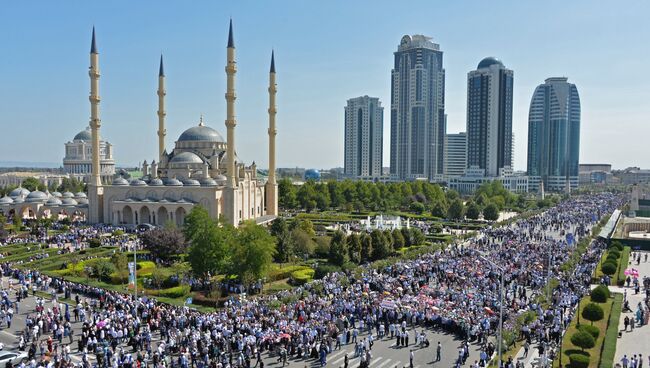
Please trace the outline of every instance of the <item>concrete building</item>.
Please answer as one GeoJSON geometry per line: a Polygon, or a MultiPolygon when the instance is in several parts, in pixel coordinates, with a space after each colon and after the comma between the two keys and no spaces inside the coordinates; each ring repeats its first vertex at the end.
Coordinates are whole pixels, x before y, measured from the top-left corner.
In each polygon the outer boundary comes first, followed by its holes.
{"type": "Polygon", "coordinates": [[[513,71],[506,68],[501,61],[493,57],[486,57],[478,64],[477,69],[469,72],[467,79],[467,167],[473,167],[485,170],[486,176],[498,176],[499,170],[512,167],[513,157],[512,115],[513,103],[513,71]]]}
{"type": "MultiPolygon", "coordinates": [[[[65,144],[65,156],[63,160],[64,171],[72,177],[84,182],[89,182],[92,169],[92,136],[90,126],[76,134],[73,139],[65,144]]],[[[109,183],[113,180],[115,173],[115,162],[113,158],[113,146],[108,142],[100,139],[99,147],[100,151],[100,175],[103,183],[109,183]]]]}
{"type": "Polygon", "coordinates": [[[32,177],[37,179],[42,184],[46,186],[53,185],[60,186],[65,178],[69,178],[69,175],[53,173],[54,172],[30,172],[32,171],[25,172],[19,171],[21,172],[8,172],[0,174],[0,188],[4,188],[12,186],[16,186],[20,187],[25,179],[32,177]]]}
{"type": "Polygon", "coordinates": [[[254,220],[259,223],[269,221],[277,215],[277,186],[275,176],[275,138],[276,134],[275,117],[276,113],[275,100],[276,91],[274,54],[272,55],[269,79],[269,123],[268,127],[269,145],[269,171],[266,183],[257,177],[257,168],[254,162],[247,166],[237,157],[235,149],[235,77],[236,71],[235,46],[231,21],[228,35],[226,73],[227,77],[226,98],[226,126],[227,136],[225,140],[216,130],[207,126],[201,117],[198,125],[185,130],[175,143],[174,149],[168,153],[165,147],[165,75],[161,58],[158,76],[158,148],[155,153],[159,161],[145,162],[142,166],[143,177],[129,181],[119,176],[109,185],[103,185],[100,178],[99,142],[101,121],[99,117],[99,59],[93,30],[90,73],[91,83],[91,106],[92,172],[89,188],[89,207],[88,222],[93,223],[127,224],[134,225],[145,223],[162,225],[170,221],[182,226],[185,217],[194,206],[203,206],[213,218],[223,217],[230,223],[236,226],[246,220],[254,220]]]}
{"type": "Polygon", "coordinates": [[[467,167],[467,135],[464,131],[459,133],[446,134],[444,148],[444,173],[445,177],[455,177],[464,175],[467,167]]]}
{"type": "Polygon", "coordinates": [[[611,170],[611,164],[579,164],[579,185],[600,184],[605,184],[612,183],[614,179],[611,170]]]}
{"type": "Polygon", "coordinates": [[[437,180],[442,176],[444,169],[444,142],[446,131],[444,105],[445,87],[445,72],[443,68],[443,54],[438,44],[432,42],[430,37],[419,35],[404,35],[394,55],[394,67],[391,73],[391,113],[390,172],[394,180],[410,180],[423,179],[432,181],[437,180]]]}
{"type": "Polygon", "coordinates": [[[457,191],[462,194],[473,194],[484,182],[499,181],[503,184],[504,188],[512,192],[519,193],[525,193],[530,191],[529,178],[523,173],[518,173],[514,172],[510,169],[502,169],[498,176],[486,176],[484,169],[474,168],[468,168],[465,175],[458,177],[452,177],[448,178],[448,187],[457,191]]]}
{"type": "Polygon", "coordinates": [[[545,83],[538,86],[532,96],[529,113],[527,171],[530,178],[531,190],[537,190],[542,182],[546,191],[569,191],[578,187],[579,177],[580,114],[580,100],[577,88],[574,84],[568,83],[565,77],[547,78],[545,83]]]}
{"type": "Polygon", "coordinates": [[[650,170],[646,169],[642,169],[638,167],[630,167],[616,173],[616,176],[620,179],[621,183],[626,185],[650,183],[650,170]]]}
{"type": "Polygon", "coordinates": [[[25,188],[19,187],[10,192],[7,196],[0,198],[0,213],[9,218],[17,216],[23,219],[52,218],[59,220],[67,217],[74,221],[86,221],[88,214],[88,199],[86,194],[81,192],[74,194],[70,192],[61,193],[57,192],[50,193],[49,191],[43,192],[38,190],[31,192],[25,188]]]}
{"type": "Polygon", "coordinates": [[[344,173],[347,178],[368,180],[382,176],[383,147],[383,108],[378,98],[366,96],[348,99],[345,110],[344,173]]]}

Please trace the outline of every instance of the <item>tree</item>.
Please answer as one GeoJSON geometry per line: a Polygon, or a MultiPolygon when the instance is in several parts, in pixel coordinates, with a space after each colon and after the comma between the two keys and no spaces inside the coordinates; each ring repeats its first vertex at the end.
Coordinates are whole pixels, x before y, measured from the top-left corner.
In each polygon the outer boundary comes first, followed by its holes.
{"type": "Polygon", "coordinates": [[[45,185],[40,182],[37,178],[33,177],[29,177],[24,179],[21,185],[24,188],[30,191],[30,192],[34,191],[39,190],[43,191],[46,190],[45,185]]]}
{"type": "Polygon", "coordinates": [[[232,272],[237,275],[244,284],[248,285],[265,276],[271,264],[276,251],[275,246],[275,241],[265,228],[256,224],[252,221],[245,221],[239,228],[232,249],[232,272]]]}
{"type": "Polygon", "coordinates": [[[291,221],[288,225],[289,226],[289,230],[292,231],[297,228],[301,229],[302,230],[307,233],[310,237],[314,237],[315,236],[315,232],[313,224],[311,220],[307,219],[295,218],[295,219],[291,221]]]}
{"type": "Polygon", "coordinates": [[[281,179],[278,183],[279,205],[281,208],[288,209],[292,209],[297,206],[296,189],[290,179],[284,178],[286,179],[281,179]]]}
{"type": "Polygon", "coordinates": [[[115,266],[116,270],[121,272],[126,270],[128,265],[128,260],[126,255],[122,252],[115,252],[111,257],[111,263],[115,266]]]}
{"type": "Polygon", "coordinates": [[[61,185],[58,186],[57,191],[62,192],[70,192],[75,193],[84,191],[84,183],[81,181],[75,178],[63,178],[61,185]]]}
{"type": "Polygon", "coordinates": [[[447,214],[447,208],[446,204],[444,200],[438,200],[434,202],[433,203],[431,212],[432,216],[440,218],[445,218],[447,214]]]}
{"type": "Polygon", "coordinates": [[[605,285],[599,285],[591,291],[590,297],[591,301],[599,303],[605,303],[608,299],[610,295],[609,288],[605,285]]]}
{"type": "Polygon", "coordinates": [[[459,198],[455,198],[451,203],[447,211],[447,218],[453,220],[462,220],[464,217],[465,208],[463,203],[461,199],[459,198]]]}
{"type": "Polygon", "coordinates": [[[492,221],[496,221],[499,217],[499,211],[497,207],[494,203],[489,203],[483,210],[483,216],[485,220],[492,221]]]}
{"type": "Polygon", "coordinates": [[[367,234],[364,234],[361,239],[361,262],[366,262],[370,260],[373,252],[373,242],[371,236],[367,234]]]}
{"type": "Polygon", "coordinates": [[[175,258],[187,250],[187,245],[182,231],[174,227],[165,227],[163,228],[157,228],[146,232],[140,235],[140,239],[146,249],[150,251],[153,256],[165,261],[169,261],[175,258]]]}
{"type": "Polygon", "coordinates": [[[393,244],[393,249],[398,250],[404,247],[405,243],[405,240],[403,235],[401,231],[397,229],[396,229],[392,231],[393,244]]]}
{"type": "Polygon", "coordinates": [[[425,208],[424,204],[416,201],[415,201],[411,203],[409,207],[410,211],[417,214],[421,214],[424,212],[425,208]]]}
{"type": "Polygon", "coordinates": [[[276,243],[276,251],[275,260],[282,263],[290,261],[294,254],[294,244],[286,221],[282,217],[278,217],[270,225],[270,234],[275,237],[276,243]]]}
{"type": "Polygon", "coordinates": [[[347,243],[349,258],[351,261],[358,264],[361,260],[361,248],[362,250],[361,238],[356,234],[354,233],[347,237],[347,243]]]}
{"type": "Polygon", "coordinates": [[[341,231],[336,231],[332,237],[330,244],[329,255],[328,260],[332,263],[340,266],[348,261],[348,250],[347,245],[346,238],[345,234],[341,231]]]}
{"type": "Polygon", "coordinates": [[[230,247],[235,237],[235,231],[233,227],[223,222],[219,224],[210,217],[206,209],[200,206],[195,206],[190,212],[185,220],[184,235],[190,242],[188,257],[189,262],[195,275],[205,277],[209,274],[214,275],[224,271],[229,263],[230,254],[230,247]]]}
{"type": "Polygon", "coordinates": [[[601,266],[601,271],[606,275],[611,276],[615,274],[617,270],[617,265],[614,263],[609,261],[605,261],[601,266]]]}
{"type": "Polygon", "coordinates": [[[301,256],[309,256],[313,254],[316,246],[316,244],[310,235],[306,231],[301,228],[295,228],[290,234],[291,242],[294,248],[294,254],[301,256]]]}
{"type": "Polygon", "coordinates": [[[604,318],[604,312],[602,308],[597,304],[590,302],[584,308],[581,315],[585,319],[590,321],[593,326],[593,322],[601,320],[604,318]]]}
{"type": "Polygon", "coordinates": [[[425,240],[425,237],[421,230],[417,228],[410,228],[409,231],[411,239],[412,245],[420,245],[424,244],[425,240]]]}
{"type": "Polygon", "coordinates": [[[378,260],[386,258],[391,252],[390,245],[387,241],[382,231],[378,230],[373,230],[370,235],[372,239],[372,249],[371,258],[374,260],[378,260]]]}
{"type": "Polygon", "coordinates": [[[466,217],[469,219],[476,220],[479,218],[480,214],[480,208],[477,203],[471,200],[467,202],[466,207],[466,217]]]}
{"type": "Polygon", "coordinates": [[[579,331],[571,336],[571,343],[576,346],[581,348],[582,350],[589,349],[595,346],[595,341],[592,335],[583,331],[579,331]]]}

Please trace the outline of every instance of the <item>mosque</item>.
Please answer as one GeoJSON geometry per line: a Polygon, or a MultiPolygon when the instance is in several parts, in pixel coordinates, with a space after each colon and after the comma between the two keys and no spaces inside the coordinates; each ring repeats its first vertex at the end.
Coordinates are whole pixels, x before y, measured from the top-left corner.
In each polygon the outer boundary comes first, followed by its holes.
{"type": "Polygon", "coordinates": [[[222,217],[228,222],[236,226],[245,220],[254,220],[258,223],[264,223],[276,217],[278,212],[278,191],[275,173],[275,116],[276,78],[274,58],[272,53],[269,77],[268,137],[269,141],[269,175],[266,181],[258,177],[256,164],[246,165],[236,156],[235,135],[236,120],[235,115],[235,75],[237,71],[235,57],[235,45],[231,20],[228,34],[226,72],[227,76],[226,101],[226,139],[200,119],[199,124],[184,131],[176,141],[173,149],[169,153],[165,146],[166,131],[165,126],[165,77],[162,55],[158,75],[158,132],[158,158],[150,163],[143,162],[143,177],[129,181],[119,176],[108,185],[103,185],[100,158],[100,135],[99,58],[93,29],[90,57],[91,106],[90,135],[92,147],[92,171],[88,188],[88,222],[133,225],[144,224],[163,225],[169,222],[182,225],[185,217],[194,206],[203,206],[214,219],[222,217]]]}

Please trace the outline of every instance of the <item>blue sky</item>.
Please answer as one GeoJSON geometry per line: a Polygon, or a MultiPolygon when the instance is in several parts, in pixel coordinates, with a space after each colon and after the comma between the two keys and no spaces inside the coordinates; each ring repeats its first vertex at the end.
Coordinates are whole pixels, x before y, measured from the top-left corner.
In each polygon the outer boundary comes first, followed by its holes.
{"type": "Polygon", "coordinates": [[[484,56],[496,56],[515,72],[515,84],[513,130],[515,134],[515,169],[525,169],[528,107],[534,88],[549,76],[565,76],[578,86],[582,104],[581,163],[606,162],[620,168],[632,165],[650,167],[647,142],[650,111],[650,76],[647,72],[650,2],[560,1],[288,1],[270,1],[38,1],[4,2],[0,12],[0,126],[4,138],[0,147],[0,161],[62,162],[64,144],[89,123],[88,55],[91,29],[95,24],[100,55],[102,135],[113,143],[118,164],[133,164],[154,158],[157,151],[156,87],[159,53],[164,52],[167,81],[167,144],[169,148],[184,129],[197,124],[200,117],[225,135],[225,52],[228,18],[233,18],[237,51],[237,151],[241,159],[267,167],[267,77],[271,49],[275,48],[278,79],[278,165],[325,168],[343,165],[343,108],[347,99],[365,94],[381,98],[384,110],[384,164],[389,160],[390,73],[394,52],[403,34],[426,34],[445,51],[447,132],[465,131],[466,75],[484,56]]]}

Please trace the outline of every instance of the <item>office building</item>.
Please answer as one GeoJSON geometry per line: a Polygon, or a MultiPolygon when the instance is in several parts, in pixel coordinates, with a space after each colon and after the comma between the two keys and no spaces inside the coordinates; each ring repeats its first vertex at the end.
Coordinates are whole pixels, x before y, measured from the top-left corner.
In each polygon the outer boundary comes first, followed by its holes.
{"type": "Polygon", "coordinates": [[[467,81],[467,163],[468,167],[483,169],[486,176],[498,176],[500,169],[512,167],[513,155],[512,143],[513,71],[506,68],[501,61],[493,57],[487,57],[480,61],[476,70],[469,71],[467,81]]]}
{"type": "Polygon", "coordinates": [[[346,177],[356,179],[368,179],[380,177],[382,173],[383,147],[383,108],[378,98],[366,96],[348,99],[345,109],[345,122],[344,171],[346,177]]]}
{"type": "Polygon", "coordinates": [[[463,176],[465,173],[467,165],[467,135],[464,131],[459,133],[447,134],[446,135],[444,146],[444,173],[445,177],[454,177],[463,176]]]}
{"type": "Polygon", "coordinates": [[[574,84],[568,83],[565,77],[547,78],[545,83],[538,86],[535,91],[532,98],[529,112],[527,168],[530,179],[531,190],[537,190],[542,182],[546,191],[568,191],[577,188],[579,180],[580,110],[580,100],[577,88],[574,84]]]}
{"type": "Polygon", "coordinates": [[[443,54],[438,44],[432,42],[430,37],[419,35],[404,35],[394,55],[394,68],[391,73],[391,113],[390,172],[393,180],[410,180],[423,179],[432,181],[441,179],[444,169],[444,142],[446,130],[444,109],[445,73],[443,66],[443,54]]]}

